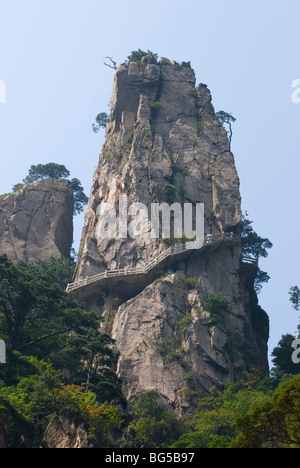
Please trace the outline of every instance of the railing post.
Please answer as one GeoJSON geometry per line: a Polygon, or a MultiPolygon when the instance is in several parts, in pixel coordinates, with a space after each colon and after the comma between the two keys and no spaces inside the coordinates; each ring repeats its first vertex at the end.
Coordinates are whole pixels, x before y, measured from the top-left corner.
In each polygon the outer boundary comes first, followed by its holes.
{"type": "MultiPolygon", "coordinates": [[[[127,267],[120,269],[106,270],[99,275],[95,275],[91,277],[87,276],[82,280],[67,285],[67,292],[72,291],[90,283],[100,281],[111,276],[127,276],[137,271],[137,267],[133,268],[131,262],[131,269],[127,267]]],[[[183,252],[187,251],[187,244],[182,242],[182,243],[171,246],[149,262],[138,268],[139,273],[147,273],[158,264],[168,257],[183,252]]],[[[204,237],[203,246],[212,245],[227,239],[235,240],[240,243],[241,242],[241,238],[232,232],[225,232],[224,231],[214,234],[209,234],[204,237]]],[[[258,259],[243,257],[243,259],[247,262],[258,265],[258,259]]],[[[195,245],[193,250],[197,249],[201,250],[200,247],[195,245]]]]}

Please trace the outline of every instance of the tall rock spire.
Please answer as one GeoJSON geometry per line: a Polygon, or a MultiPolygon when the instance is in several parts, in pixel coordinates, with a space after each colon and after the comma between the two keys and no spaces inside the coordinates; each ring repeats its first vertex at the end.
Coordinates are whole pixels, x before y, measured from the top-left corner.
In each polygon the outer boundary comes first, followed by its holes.
{"type": "Polygon", "coordinates": [[[111,117],[106,129],[106,139],[95,175],[86,214],[77,268],[76,281],[82,284],[90,278],[109,270],[123,269],[118,283],[96,282],[76,292],[77,296],[105,317],[107,330],[112,332],[118,354],[118,372],[123,381],[126,396],[133,399],[146,390],[155,389],[174,407],[183,412],[214,385],[219,385],[237,380],[246,369],[254,365],[267,366],[268,321],[265,313],[259,308],[253,286],[257,266],[243,264],[239,228],[241,220],[239,181],[226,132],[216,116],[207,86],[202,84],[196,87],[195,75],[189,63],[175,63],[163,58],[158,62],[152,55],[143,57],[141,63],[127,62],[117,67],[111,102],[111,117]],[[120,235],[120,196],[126,196],[127,203],[143,203],[150,214],[152,203],[204,204],[204,234],[206,238],[230,232],[232,242],[219,242],[204,250],[195,251],[175,261],[159,264],[160,272],[137,280],[135,293],[129,285],[126,268],[143,267],[158,258],[170,245],[175,245],[175,240],[155,239],[147,236],[133,238],[120,235]],[[105,214],[100,208],[105,203],[116,207],[116,225],[118,229],[114,238],[104,238],[99,227],[104,222],[105,214]],[[209,299],[216,304],[209,308],[209,299]]]}
{"type": "Polygon", "coordinates": [[[116,72],[111,102],[111,121],[107,125],[106,141],[101,154],[99,165],[95,173],[91,197],[87,209],[80,254],[77,278],[98,273],[104,269],[129,264],[143,262],[165,246],[160,243],[147,241],[122,239],[112,242],[97,238],[97,225],[100,221],[97,212],[101,203],[107,202],[117,206],[120,195],[126,194],[129,202],[142,202],[150,208],[152,202],[167,202],[166,187],[171,186],[175,187],[176,194],[173,201],[181,203],[205,203],[205,233],[236,230],[241,220],[239,181],[225,129],[220,125],[211,103],[211,94],[205,85],[195,86],[195,75],[189,63],[178,64],[162,58],[159,63],[151,56],[145,56],[140,64],[130,62],[120,65],[116,72]]]}

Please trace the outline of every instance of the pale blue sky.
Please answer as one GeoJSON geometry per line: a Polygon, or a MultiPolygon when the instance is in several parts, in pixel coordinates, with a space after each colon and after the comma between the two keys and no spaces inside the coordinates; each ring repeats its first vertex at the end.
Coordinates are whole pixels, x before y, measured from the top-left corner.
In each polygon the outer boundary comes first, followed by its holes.
{"type": "MultiPolygon", "coordinates": [[[[268,259],[261,262],[262,267],[273,277],[260,296],[260,303],[269,314],[271,321],[270,351],[276,346],[282,334],[295,332],[298,321],[297,313],[290,306],[288,292],[290,286],[300,283],[298,243],[300,230],[299,195],[300,106],[292,103],[292,82],[300,77],[299,49],[300,31],[300,0],[154,0],[150,3],[135,0],[106,2],[97,0],[0,0],[0,78],[6,82],[6,104],[0,104],[0,152],[1,158],[0,193],[11,192],[11,186],[23,180],[31,164],[54,162],[65,164],[72,172],[71,176],[80,178],[89,196],[93,174],[104,139],[103,133],[97,135],[92,132],[91,125],[98,112],[107,111],[113,83],[113,72],[102,64],[104,57],[109,54],[120,64],[133,49],[149,49],[164,57],[178,61],[191,61],[199,82],[206,83],[211,90],[215,109],[230,112],[236,117],[232,147],[241,182],[243,208],[255,222],[254,227],[259,234],[270,238],[274,245],[268,259]]],[[[75,221],[75,247],[78,247],[83,221],[82,216],[75,221]]]]}

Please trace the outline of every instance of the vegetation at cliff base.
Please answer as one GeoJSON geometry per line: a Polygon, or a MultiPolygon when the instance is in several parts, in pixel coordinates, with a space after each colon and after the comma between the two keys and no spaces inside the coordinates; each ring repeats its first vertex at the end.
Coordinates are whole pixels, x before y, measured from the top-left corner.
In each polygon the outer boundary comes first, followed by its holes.
{"type": "Polygon", "coordinates": [[[132,417],[132,421],[129,426],[129,437],[127,441],[124,440],[125,444],[137,448],[165,448],[169,447],[181,436],[184,431],[184,422],[180,419],[178,415],[167,410],[160,400],[159,394],[154,390],[145,393],[141,395],[133,406],[132,417]]]}
{"type": "Polygon", "coordinates": [[[0,420],[4,425],[10,447],[35,447],[41,443],[41,438],[47,426],[55,416],[79,417],[84,425],[94,446],[102,446],[108,443],[108,439],[112,431],[120,428],[123,423],[123,415],[119,408],[125,407],[126,403],[119,382],[114,371],[115,359],[111,349],[113,341],[108,335],[99,331],[99,318],[93,313],[87,312],[83,306],[74,301],[71,295],[64,291],[73,274],[73,267],[64,259],[53,259],[48,262],[40,261],[34,264],[21,263],[13,264],[5,255],[0,257],[0,339],[4,340],[7,346],[7,364],[0,366],[0,420]]]}
{"type": "Polygon", "coordinates": [[[253,405],[246,414],[239,415],[236,421],[236,426],[239,434],[234,443],[234,447],[241,448],[300,448],[300,423],[299,419],[300,409],[300,375],[299,375],[281,384],[271,396],[264,400],[253,405]]]}
{"type": "MultiPolygon", "coordinates": [[[[71,294],[66,293],[66,285],[73,280],[74,266],[65,259],[52,259],[47,262],[39,261],[33,264],[22,262],[14,263],[3,254],[0,258],[0,337],[7,345],[7,364],[0,366],[0,427],[4,427],[8,448],[26,448],[47,446],[46,438],[47,430],[58,421],[67,421],[76,428],[80,426],[86,435],[89,447],[104,448],[196,449],[201,448],[300,448],[300,364],[292,361],[293,343],[297,337],[292,334],[284,335],[272,353],[274,368],[269,372],[256,368],[250,369],[239,382],[212,389],[206,397],[200,399],[188,388],[182,388],[182,399],[185,394],[194,405],[182,416],[154,390],[141,394],[136,401],[126,401],[122,391],[122,383],[116,375],[116,358],[113,349],[114,342],[108,334],[98,330],[101,318],[74,300],[71,294]]],[[[192,323],[191,312],[177,323],[175,336],[169,341],[158,341],[157,348],[165,367],[175,361],[183,362],[184,349],[182,345],[187,329],[192,323]]],[[[249,219],[245,215],[240,226],[243,254],[255,258],[266,257],[273,243],[255,232],[249,219]]],[[[210,313],[213,327],[232,313],[229,299],[218,293],[210,293],[202,298],[203,308],[210,313]]],[[[41,178],[69,177],[66,167],[51,164],[48,168],[32,166],[27,180],[35,181],[41,178]]],[[[257,327],[264,330],[264,319],[252,288],[253,316],[257,327]]],[[[300,289],[294,285],[289,293],[292,306],[297,312],[300,308],[300,289]]],[[[167,199],[175,200],[177,189],[172,185],[165,185],[164,192],[167,199]]],[[[188,292],[197,287],[198,277],[184,279],[184,286],[188,292]]],[[[256,285],[257,291],[268,278],[268,274],[258,275],[256,285]]],[[[189,371],[186,367],[187,380],[189,371]]]]}
{"type": "MultiPolygon", "coordinates": [[[[7,364],[0,366],[0,421],[4,425],[8,446],[12,448],[37,447],[44,444],[44,436],[57,418],[64,418],[83,428],[92,447],[156,448],[300,448],[299,402],[300,398],[300,365],[291,361],[293,335],[285,335],[273,352],[273,368],[270,374],[253,368],[240,382],[217,389],[213,388],[207,397],[194,401],[196,408],[185,416],[181,416],[169,406],[159,394],[153,390],[141,395],[136,402],[126,402],[122,392],[121,383],[115,374],[115,358],[112,348],[113,341],[110,336],[99,331],[99,317],[74,301],[71,295],[65,292],[66,285],[72,277],[74,268],[66,259],[52,259],[48,262],[29,264],[21,262],[14,264],[5,255],[0,257],[0,336],[7,344],[7,364]]],[[[210,294],[204,300],[204,307],[217,317],[229,312],[229,303],[222,295],[210,294]]],[[[186,323],[179,323],[178,336],[185,330],[186,323]]],[[[166,366],[170,361],[170,349],[162,350],[169,353],[164,360],[166,366]]],[[[172,360],[179,355],[176,346],[172,352],[172,360]]],[[[194,287],[196,283],[192,281],[186,287],[194,287]]],[[[192,317],[186,316],[188,323],[192,317]]]]}

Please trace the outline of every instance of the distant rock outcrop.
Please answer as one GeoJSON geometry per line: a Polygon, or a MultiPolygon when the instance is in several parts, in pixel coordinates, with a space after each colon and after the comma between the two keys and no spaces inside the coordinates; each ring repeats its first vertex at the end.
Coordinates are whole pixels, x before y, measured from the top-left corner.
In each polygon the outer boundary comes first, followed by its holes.
{"type": "Polygon", "coordinates": [[[78,422],[76,417],[70,415],[66,413],[62,415],[53,417],[45,431],[42,444],[43,448],[54,449],[81,449],[92,448],[88,441],[88,434],[82,423],[78,422]]]}
{"type": "Polygon", "coordinates": [[[239,380],[245,371],[253,366],[267,367],[268,318],[259,306],[253,285],[257,270],[255,262],[243,263],[240,238],[241,202],[238,177],[226,132],[217,117],[211,102],[211,95],[206,85],[195,86],[195,75],[189,63],[180,64],[164,59],[158,61],[150,55],[143,58],[141,63],[127,62],[117,68],[111,102],[111,118],[106,128],[106,140],[95,175],[91,194],[86,213],[76,278],[84,283],[84,279],[111,269],[144,266],[164,252],[170,244],[161,239],[123,238],[106,239],[100,236],[98,226],[103,220],[99,207],[104,201],[118,207],[119,195],[127,195],[129,204],[141,201],[150,211],[151,203],[170,202],[170,191],[173,203],[203,203],[205,208],[205,236],[232,233],[233,243],[220,243],[203,251],[195,252],[173,264],[170,272],[167,263],[151,282],[139,288],[139,294],[131,294],[132,288],[126,288],[129,276],[120,277],[122,288],[108,288],[103,299],[103,281],[97,290],[97,282],[74,293],[86,302],[87,307],[98,311],[107,320],[104,325],[116,341],[116,351],[118,355],[118,374],[122,379],[126,396],[132,401],[147,390],[157,390],[166,401],[182,413],[186,412],[212,387],[239,380]],[[206,298],[226,298],[229,305],[225,310],[217,312],[207,306],[206,298]]]}
{"type": "Polygon", "coordinates": [[[59,180],[45,179],[30,185],[26,185],[19,191],[0,200],[0,254],[6,254],[13,261],[33,262],[39,260],[48,260],[52,257],[58,257],[63,256],[69,259],[73,238],[73,195],[66,180],[59,180]]]}

